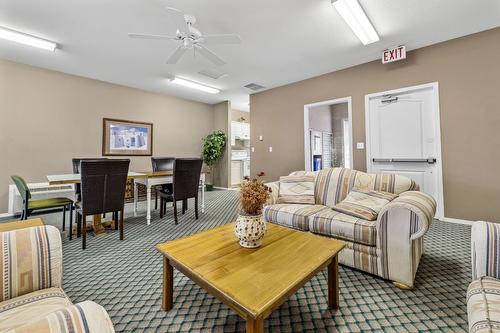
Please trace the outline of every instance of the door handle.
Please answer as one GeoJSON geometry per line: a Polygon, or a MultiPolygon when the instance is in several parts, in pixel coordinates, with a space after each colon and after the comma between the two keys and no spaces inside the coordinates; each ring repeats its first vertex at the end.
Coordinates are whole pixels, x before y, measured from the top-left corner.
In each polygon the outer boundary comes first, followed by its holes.
{"type": "Polygon", "coordinates": [[[401,158],[373,158],[372,160],[373,162],[394,163],[424,163],[433,164],[437,162],[436,158],[428,157],[430,158],[417,158],[413,159],[401,158]]]}

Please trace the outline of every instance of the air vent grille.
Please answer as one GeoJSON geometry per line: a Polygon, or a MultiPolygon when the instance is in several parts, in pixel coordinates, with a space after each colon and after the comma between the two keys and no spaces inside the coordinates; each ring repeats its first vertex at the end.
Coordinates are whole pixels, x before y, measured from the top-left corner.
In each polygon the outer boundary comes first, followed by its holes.
{"type": "Polygon", "coordinates": [[[265,87],[255,83],[251,83],[244,86],[244,87],[253,91],[257,91],[265,88],[265,87]]]}

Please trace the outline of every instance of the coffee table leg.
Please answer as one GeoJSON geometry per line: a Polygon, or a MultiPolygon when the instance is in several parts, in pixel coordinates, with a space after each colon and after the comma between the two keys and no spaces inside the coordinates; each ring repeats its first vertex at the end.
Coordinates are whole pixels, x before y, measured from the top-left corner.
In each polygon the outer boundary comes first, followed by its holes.
{"type": "Polygon", "coordinates": [[[247,318],[246,321],[246,333],[263,333],[264,331],[264,319],[262,318],[255,319],[251,318],[247,318]]]}
{"type": "Polygon", "coordinates": [[[164,257],[163,262],[163,289],[162,310],[167,311],[171,309],[173,305],[173,267],[171,266],[167,257],[164,257]]]}
{"type": "Polygon", "coordinates": [[[336,255],[332,260],[328,267],[328,297],[329,307],[335,309],[339,309],[339,285],[338,262],[338,258],[336,255]]]}

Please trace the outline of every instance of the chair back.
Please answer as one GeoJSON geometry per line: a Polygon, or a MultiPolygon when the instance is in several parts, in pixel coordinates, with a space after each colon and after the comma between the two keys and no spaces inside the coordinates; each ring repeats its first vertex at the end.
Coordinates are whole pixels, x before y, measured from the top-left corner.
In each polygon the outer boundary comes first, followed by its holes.
{"type": "Polygon", "coordinates": [[[170,171],[174,169],[174,165],[175,159],[174,157],[152,157],[151,160],[152,164],[152,168],[154,172],[161,171],[170,171]]]}
{"type": "Polygon", "coordinates": [[[175,200],[180,200],[194,197],[198,195],[199,184],[202,165],[202,159],[198,158],[181,158],[179,159],[175,159],[174,167],[173,184],[173,195],[175,200]]]}
{"type": "Polygon", "coordinates": [[[122,210],[124,207],[125,194],[127,178],[130,161],[129,159],[109,159],[105,160],[84,160],[80,162],[81,180],[81,198],[83,215],[92,215],[122,210]]]}
{"type": "MultiPolygon", "coordinates": [[[[100,160],[105,160],[108,158],[73,158],[72,161],[73,174],[80,174],[80,165],[81,161],[100,160]]],[[[80,202],[81,198],[81,186],[78,182],[76,185],[75,183],[75,200],[80,202]]]]}
{"type": "Polygon", "coordinates": [[[15,175],[14,174],[11,178],[16,186],[23,200],[23,201],[31,199],[31,194],[27,184],[23,178],[19,176],[15,175]]]}

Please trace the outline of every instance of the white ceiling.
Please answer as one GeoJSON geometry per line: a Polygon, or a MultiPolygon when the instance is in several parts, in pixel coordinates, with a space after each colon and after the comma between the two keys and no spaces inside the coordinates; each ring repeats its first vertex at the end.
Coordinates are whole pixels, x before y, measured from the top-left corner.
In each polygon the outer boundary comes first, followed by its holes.
{"type": "Polygon", "coordinates": [[[254,82],[269,88],[278,86],[377,59],[385,48],[405,44],[409,50],[500,26],[500,0],[360,0],[382,40],[367,46],[362,45],[334,9],[329,0],[197,0],[0,0],[0,25],[23,31],[58,42],[63,48],[52,53],[0,40],[0,58],[165,94],[173,95],[208,103],[230,100],[236,109],[248,110],[249,91],[242,86],[254,82]],[[166,65],[166,60],[176,46],[174,42],[129,39],[127,32],[137,32],[172,35],[177,27],[173,18],[162,9],[167,5],[197,16],[199,29],[206,34],[235,33],[241,35],[242,45],[222,45],[210,47],[228,63],[217,69],[229,75],[216,81],[196,73],[201,70],[214,68],[206,60],[187,55],[177,65],[166,65]],[[212,95],[172,85],[165,80],[166,75],[176,75],[222,89],[220,94],[212,95]]]}

